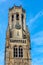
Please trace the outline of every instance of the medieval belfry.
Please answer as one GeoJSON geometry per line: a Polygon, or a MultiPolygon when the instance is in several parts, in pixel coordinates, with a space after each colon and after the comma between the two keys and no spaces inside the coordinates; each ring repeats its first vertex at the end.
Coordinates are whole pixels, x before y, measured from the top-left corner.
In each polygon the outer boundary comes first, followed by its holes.
{"type": "Polygon", "coordinates": [[[8,26],[6,34],[6,40],[5,53],[5,65],[31,65],[31,61],[30,50],[31,49],[30,46],[30,35],[26,26],[26,13],[24,9],[20,6],[15,6],[9,9],[9,13],[8,18],[9,16],[8,26]]]}

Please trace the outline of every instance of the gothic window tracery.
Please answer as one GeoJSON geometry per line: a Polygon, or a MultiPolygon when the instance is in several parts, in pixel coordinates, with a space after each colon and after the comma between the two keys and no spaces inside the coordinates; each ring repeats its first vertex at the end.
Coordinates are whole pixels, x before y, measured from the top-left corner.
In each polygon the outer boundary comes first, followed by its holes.
{"type": "Polygon", "coordinates": [[[21,47],[19,47],[19,57],[23,57],[23,48],[21,47]]]}
{"type": "Polygon", "coordinates": [[[16,46],[14,48],[14,57],[18,57],[18,50],[16,46]]]}
{"type": "Polygon", "coordinates": [[[19,46],[18,49],[15,45],[14,50],[14,57],[23,57],[23,50],[22,46],[19,46]]]}

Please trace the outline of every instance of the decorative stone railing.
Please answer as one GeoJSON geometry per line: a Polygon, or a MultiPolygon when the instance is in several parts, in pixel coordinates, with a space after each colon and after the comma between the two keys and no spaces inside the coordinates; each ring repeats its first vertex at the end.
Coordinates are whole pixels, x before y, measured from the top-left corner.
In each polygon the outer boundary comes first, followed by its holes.
{"type": "Polygon", "coordinates": [[[19,43],[26,43],[26,39],[21,39],[19,40],[15,39],[17,40],[11,39],[10,38],[10,42],[19,43]]]}

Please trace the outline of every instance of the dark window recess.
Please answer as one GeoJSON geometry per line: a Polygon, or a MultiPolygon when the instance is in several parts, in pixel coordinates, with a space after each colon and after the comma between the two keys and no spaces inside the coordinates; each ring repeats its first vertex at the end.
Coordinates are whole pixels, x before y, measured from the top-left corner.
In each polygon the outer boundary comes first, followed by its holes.
{"type": "Polygon", "coordinates": [[[10,38],[12,38],[12,32],[10,30],[10,38]]]}
{"type": "Polygon", "coordinates": [[[16,20],[19,20],[19,15],[20,14],[16,13],[16,20]]]}
{"type": "Polygon", "coordinates": [[[26,37],[26,35],[23,35],[24,40],[26,37]]]}
{"type": "Polygon", "coordinates": [[[20,46],[19,49],[19,57],[23,57],[23,50],[20,46]]]}
{"type": "Polygon", "coordinates": [[[22,23],[22,29],[24,24],[23,22],[24,16],[22,13],[21,17],[22,23]]]}
{"type": "Polygon", "coordinates": [[[14,21],[14,15],[12,15],[12,21],[14,21]]]}
{"type": "Polygon", "coordinates": [[[22,13],[21,17],[23,23],[23,21],[24,15],[22,13]]]}
{"type": "Polygon", "coordinates": [[[17,47],[14,47],[14,57],[18,57],[17,47]]]}

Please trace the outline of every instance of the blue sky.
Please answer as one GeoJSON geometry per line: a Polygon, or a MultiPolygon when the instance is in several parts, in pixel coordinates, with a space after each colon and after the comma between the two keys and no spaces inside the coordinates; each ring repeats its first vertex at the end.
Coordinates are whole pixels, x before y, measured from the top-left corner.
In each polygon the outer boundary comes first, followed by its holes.
{"type": "Polygon", "coordinates": [[[6,37],[6,33],[8,22],[8,9],[12,7],[14,4],[20,6],[18,5],[22,5],[22,6],[26,11],[26,24],[28,25],[28,29],[30,33],[31,43],[31,55],[32,61],[32,65],[43,65],[43,0],[0,0],[0,65],[4,65],[4,53],[5,47],[6,37]]]}

